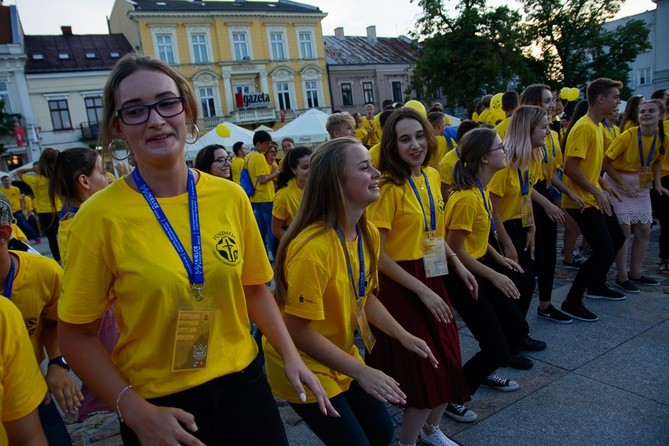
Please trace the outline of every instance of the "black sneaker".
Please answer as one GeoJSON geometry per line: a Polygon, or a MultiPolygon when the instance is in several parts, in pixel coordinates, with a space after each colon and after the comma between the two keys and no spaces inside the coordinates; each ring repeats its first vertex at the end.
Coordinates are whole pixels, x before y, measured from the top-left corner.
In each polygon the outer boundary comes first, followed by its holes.
{"type": "Polygon", "coordinates": [[[565,269],[572,270],[579,270],[583,263],[582,261],[575,259],[571,262],[569,262],[565,260],[563,260],[563,266],[565,269]]]}
{"type": "Polygon", "coordinates": [[[653,278],[642,275],[638,278],[634,278],[628,274],[629,280],[632,282],[643,285],[652,286],[657,286],[661,285],[659,281],[653,278]]]}
{"type": "Polygon", "coordinates": [[[497,375],[490,375],[483,380],[482,385],[501,391],[506,392],[514,391],[520,388],[519,384],[515,381],[508,379],[503,378],[497,375]]]}
{"type": "Polygon", "coordinates": [[[622,282],[618,279],[616,279],[614,283],[616,287],[617,287],[627,293],[635,294],[639,294],[640,292],[639,288],[638,288],[633,284],[631,280],[627,280],[622,282]]]}
{"type": "Polygon", "coordinates": [[[453,403],[448,403],[444,413],[451,418],[459,422],[468,423],[478,420],[478,415],[473,411],[469,409],[464,405],[453,403]]]}
{"type": "Polygon", "coordinates": [[[618,301],[623,300],[627,297],[625,294],[615,291],[605,286],[595,290],[588,290],[585,292],[585,296],[592,299],[602,299],[618,301]]]}
{"type": "Polygon", "coordinates": [[[574,320],[572,318],[566,315],[556,308],[551,304],[549,304],[548,308],[544,310],[537,308],[537,316],[544,319],[550,320],[554,322],[566,324],[570,323],[574,320]]]}
{"type": "Polygon", "coordinates": [[[508,365],[508,367],[521,370],[528,370],[532,368],[534,364],[532,360],[522,354],[518,353],[511,356],[508,365]]]}
{"type": "Polygon", "coordinates": [[[584,321],[591,322],[597,321],[598,317],[593,313],[588,310],[581,302],[577,303],[573,303],[566,301],[564,301],[561,306],[561,311],[573,318],[584,321]]]}
{"type": "Polygon", "coordinates": [[[531,338],[529,335],[525,335],[521,341],[520,349],[524,351],[540,351],[544,350],[548,345],[543,341],[531,338]]]}

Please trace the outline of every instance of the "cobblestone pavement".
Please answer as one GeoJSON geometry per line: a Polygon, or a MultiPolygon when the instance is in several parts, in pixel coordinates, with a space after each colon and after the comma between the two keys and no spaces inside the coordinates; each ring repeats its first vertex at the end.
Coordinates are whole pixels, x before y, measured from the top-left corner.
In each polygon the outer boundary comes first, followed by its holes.
{"type": "MultiPolygon", "coordinates": [[[[118,433],[118,420],[113,412],[94,414],[81,423],[77,423],[74,416],[65,417],[73,442],[75,446],[93,445],[100,446],[109,446],[122,444],[118,433]]],[[[290,443],[296,445],[320,445],[320,442],[289,406],[285,403],[278,401],[280,411],[285,422],[288,436],[290,443]]],[[[479,424],[484,419],[487,413],[496,410],[500,410],[499,405],[512,404],[513,400],[504,401],[505,395],[497,393],[487,394],[485,392],[481,398],[478,392],[475,397],[476,403],[473,407],[479,414],[479,424]]],[[[659,232],[655,225],[651,234],[650,246],[645,261],[644,274],[660,278],[658,271],[658,240],[659,232]]],[[[568,270],[562,267],[562,256],[558,253],[558,258],[555,279],[555,290],[571,283],[576,275],[576,271],[568,270]]],[[[442,428],[451,435],[462,431],[472,425],[465,425],[459,424],[445,418],[442,424],[442,428]]],[[[389,410],[397,428],[401,422],[402,412],[400,408],[389,406],[389,410]]],[[[463,345],[463,359],[468,358],[471,353],[466,353],[464,347],[467,332],[462,323],[458,320],[458,326],[461,330],[461,341],[463,345]]],[[[50,255],[46,241],[35,247],[45,255],[50,255]]],[[[669,295],[669,280],[664,280],[661,290],[656,290],[669,295]]],[[[611,286],[615,277],[615,265],[609,273],[611,286]]],[[[562,249],[562,230],[559,231],[558,252],[562,249]]],[[[640,441],[638,444],[663,444],[661,439],[658,443],[640,441]]],[[[489,444],[485,442],[472,441],[468,444],[489,444]]],[[[523,424],[531,425],[535,420],[530,419],[523,424]]],[[[662,434],[666,434],[664,440],[669,439],[669,433],[665,430],[662,434]]],[[[665,422],[669,422],[669,418],[665,412],[665,422]]],[[[545,373],[560,373],[550,370],[545,373]]],[[[595,441],[590,444],[605,444],[595,441]]],[[[615,441],[608,444],[622,444],[615,441]]],[[[455,438],[464,441],[460,436],[455,438]]],[[[603,414],[605,409],[599,409],[603,414]]],[[[665,362],[665,371],[667,366],[665,362]]]]}

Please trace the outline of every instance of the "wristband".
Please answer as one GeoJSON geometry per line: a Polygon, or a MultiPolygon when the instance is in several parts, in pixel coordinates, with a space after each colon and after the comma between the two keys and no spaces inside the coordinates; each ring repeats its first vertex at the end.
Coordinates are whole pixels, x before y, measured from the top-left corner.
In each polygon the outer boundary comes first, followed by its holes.
{"type": "Polygon", "coordinates": [[[116,411],[118,415],[120,422],[123,423],[124,419],[120,410],[119,405],[121,399],[127,391],[133,387],[132,385],[128,385],[119,391],[119,392],[116,399],[116,411]]]}
{"type": "Polygon", "coordinates": [[[48,362],[48,366],[56,365],[63,368],[68,371],[70,370],[70,366],[67,363],[63,356],[58,356],[53,358],[48,362]]]}

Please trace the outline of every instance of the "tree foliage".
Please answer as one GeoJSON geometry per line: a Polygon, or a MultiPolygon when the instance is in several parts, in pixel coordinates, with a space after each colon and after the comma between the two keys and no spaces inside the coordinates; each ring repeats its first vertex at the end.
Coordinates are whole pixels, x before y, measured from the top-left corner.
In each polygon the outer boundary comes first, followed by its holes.
{"type": "Polygon", "coordinates": [[[527,31],[541,51],[541,59],[545,65],[545,75],[548,83],[582,87],[591,79],[604,76],[620,80],[627,84],[629,80],[629,63],[635,60],[638,54],[650,48],[648,37],[650,32],[642,20],[632,20],[612,31],[607,31],[602,25],[619,11],[624,0],[522,0],[527,16],[527,31]]]}
{"type": "Polygon", "coordinates": [[[506,90],[510,86],[536,81],[541,68],[522,51],[529,44],[521,26],[521,15],[507,7],[488,8],[485,0],[464,0],[457,3],[458,17],[452,17],[446,12],[443,0],[418,0],[418,4],[423,8],[424,14],[419,18],[416,29],[411,36],[418,42],[420,55],[413,74],[412,88],[429,94],[441,89],[448,98],[451,105],[462,105],[472,108],[475,99],[486,93],[506,90]]]}

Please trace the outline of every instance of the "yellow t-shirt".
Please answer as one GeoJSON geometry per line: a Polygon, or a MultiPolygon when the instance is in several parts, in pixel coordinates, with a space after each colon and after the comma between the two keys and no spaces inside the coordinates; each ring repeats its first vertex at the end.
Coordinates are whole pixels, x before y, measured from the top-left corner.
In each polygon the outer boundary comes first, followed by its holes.
{"type": "Polygon", "coordinates": [[[562,167],[563,160],[558,137],[557,132],[551,130],[549,135],[546,135],[544,147],[540,148],[531,161],[530,170],[532,176],[533,184],[545,180],[548,184],[559,167],[562,167]]]}
{"type": "Polygon", "coordinates": [[[476,122],[479,122],[480,118],[480,116],[478,112],[474,111],[472,115],[471,119],[476,122]]]}
{"type": "MultiPolygon", "coordinates": [[[[370,205],[368,209],[369,219],[380,229],[384,229],[388,231],[385,244],[385,251],[394,261],[415,260],[423,258],[422,242],[426,236],[423,212],[410,184],[408,179],[401,187],[384,181],[381,187],[381,198],[370,205]]],[[[441,194],[439,173],[429,166],[422,169],[427,176],[435,207],[436,225],[435,236],[444,237],[444,201],[441,194]]],[[[428,193],[423,176],[412,177],[419,193],[429,229],[431,226],[430,207],[428,193]]]]}
{"type": "Polygon", "coordinates": [[[0,422],[0,445],[9,445],[3,423],[20,419],[34,411],[42,402],[47,392],[47,387],[34,355],[31,351],[30,344],[19,310],[6,297],[0,296],[0,422]]]}
{"type": "Polygon", "coordinates": [[[380,144],[376,144],[370,148],[369,153],[371,158],[371,162],[373,166],[377,169],[380,169],[380,161],[381,151],[380,144]]]}
{"type": "MultiPolygon", "coordinates": [[[[598,182],[600,175],[604,155],[603,146],[603,135],[601,123],[595,123],[590,116],[585,115],[576,122],[568,136],[564,158],[572,157],[580,159],[579,167],[588,181],[598,189],[601,190],[598,182]]],[[[599,209],[594,195],[582,188],[567,175],[565,175],[563,181],[566,186],[583,199],[587,207],[594,207],[599,209]]],[[[573,201],[565,194],[562,195],[562,207],[568,209],[578,209],[578,204],[573,201]]]]}
{"type": "MultiPolygon", "coordinates": [[[[627,172],[642,172],[642,167],[639,153],[638,142],[638,127],[634,127],[629,130],[624,132],[617,138],[613,141],[606,152],[606,156],[612,161],[612,167],[618,171],[627,172]]],[[[669,151],[669,133],[665,133],[664,138],[664,148],[665,154],[660,154],[661,142],[659,133],[657,135],[654,154],[650,164],[651,166],[655,160],[660,159],[662,163],[666,157],[666,152],[669,151]]],[[[650,172],[650,167],[647,163],[654,136],[642,136],[643,161],[650,172]]]]}
{"type": "Polygon", "coordinates": [[[484,109],[480,115],[479,114],[478,122],[479,122],[491,125],[495,125],[495,117],[491,110],[489,109],[484,109]]]}
{"type": "MultiPolygon", "coordinates": [[[[205,285],[202,302],[196,302],[184,265],[142,195],[131,188],[125,180],[115,182],[86,201],[81,207],[71,224],[67,245],[67,264],[58,314],[63,321],[74,324],[85,324],[98,320],[111,304],[107,296],[114,296],[114,316],[121,335],[111,357],[119,373],[145,398],[154,398],[187,389],[221,376],[242,370],[257,356],[257,346],[250,334],[250,326],[243,286],[263,284],[271,279],[272,273],[247,195],[239,186],[227,180],[201,173],[196,186],[198,201],[205,285]],[[213,313],[206,368],[191,371],[171,372],[177,315],[180,309],[212,309],[213,313]]],[[[188,254],[192,260],[191,232],[188,205],[188,193],[157,200],[188,254]]]]}
{"type": "Polygon", "coordinates": [[[507,117],[504,119],[495,126],[495,129],[502,140],[504,140],[507,131],[510,123],[511,117],[507,117]]]}
{"type": "Polygon", "coordinates": [[[247,167],[252,183],[255,188],[255,194],[249,198],[252,203],[257,203],[272,202],[274,198],[274,181],[269,181],[264,184],[258,183],[258,176],[269,175],[272,173],[271,168],[263,154],[255,150],[253,150],[247,154],[246,159],[247,167]]]}
{"type": "Polygon", "coordinates": [[[378,125],[375,125],[373,119],[370,121],[365,115],[361,122],[360,127],[366,131],[369,127],[373,127],[373,131],[369,133],[369,137],[367,141],[366,145],[370,147],[375,145],[379,143],[381,137],[378,131],[378,125]]]}
{"type": "MultiPolygon", "coordinates": [[[[312,321],[309,329],[322,335],[336,346],[362,362],[358,349],[354,342],[354,332],[357,327],[355,299],[344,252],[340,241],[334,229],[324,230],[323,224],[314,224],[302,231],[289,245],[286,256],[285,271],[288,288],[284,313],[312,321]]],[[[274,348],[264,339],[263,347],[265,354],[268,380],[275,396],[293,403],[302,403],[297,396],[294,389],[285,376],[283,362],[274,348]]],[[[319,379],[330,399],[348,389],[352,378],[321,364],[300,350],[301,356],[307,366],[319,379]]],[[[379,256],[379,232],[370,224],[369,229],[376,252],[370,253],[363,244],[366,286],[365,302],[371,292],[378,287],[377,271],[370,271],[371,256],[379,256]]],[[[359,269],[358,240],[346,243],[357,294],[359,269]]],[[[315,396],[306,388],[307,394],[307,403],[315,403],[315,396]]]]}
{"type": "MultiPolygon", "coordinates": [[[[508,166],[496,172],[491,179],[487,187],[488,192],[502,198],[501,199],[498,212],[502,221],[506,221],[521,218],[521,189],[518,168],[512,166],[508,166]]],[[[528,194],[531,194],[533,183],[532,179],[528,178],[528,194]]],[[[522,172],[524,182],[527,175],[531,175],[526,172],[522,172]]]]}
{"type": "Polygon", "coordinates": [[[272,215],[278,219],[283,220],[286,227],[291,223],[295,216],[299,207],[303,192],[297,185],[296,179],[292,178],[285,187],[279,190],[276,194],[272,210],[272,215]]]}
{"type": "Polygon", "coordinates": [[[454,150],[452,150],[445,154],[441,160],[439,167],[439,171],[441,179],[441,182],[449,186],[453,186],[453,168],[459,159],[459,152],[457,148],[454,150]]]}
{"type": "MultiPolygon", "coordinates": [[[[471,255],[474,259],[478,259],[484,256],[487,250],[489,233],[491,228],[491,221],[480,191],[477,187],[469,189],[452,192],[446,205],[445,218],[446,233],[450,230],[462,230],[467,232],[464,244],[465,251],[471,255]]],[[[492,208],[487,190],[483,193],[485,193],[488,208],[492,213],[492,208]]]]}
{"type": "Polygon", "coordinates": [[[235,183],[240,184],[241,171],[244,165],[244,159],[234,156],[231,162],[231,172],[232,178],[235,183]]]}
{"type": "Polygon", "coordinates": [[[632,120],[629,120],[625,122],[625,124],[621,130],[624,132],[636,126],[632,120]]]}
{"type": "Polygon", "coordinates": [[[604,151],[606,152],[614,139],[621,135],[621,131],[620,131],[619,127],[614,125],[610,127],[603,123],[602,128],[604,140],[604,151]]]}
{"type": "Polygon", "coordinates": [[[35,356],[39,364],[45,357],[42,339],[43,320],[48,319],[54,321],[58,321],[57,306],[61,291],[61,286],[63,271],[59,264],[52,259],[36,254],[20,251],[10,251],[18,260],[15,267],[16,272],[11,295],[11,299],[21,312],[29,335],[35,356]]]}
{"type": "Polygon", "coordinates": [[[27,236],[25,234],[18,226],[15,222],[11,224],[12,230],[12,236],[18,240],[26,242],[28,242],[27,236]]]}
{"type": "Polygon", "coordinates": [[[7,197],[12,209],[12,214],[22,210],[21,199],[21,193],[17,186],[11,186],[8,188],[3,187],[0,187],[0,192],[4,194],[7,197]]]}
{"type": "Polygon", "coordinates": [[[433,154],[428,165],[438,170],[441,161],[446,154],[449,150],[449,147],[445,137],[442,135],[436,135],[435,138],[437,142],[437,146],[436,150],[433,154]]]}
{"type": "Polygon", "coordinates": [[[41,175],[22,174],[21,178],[32,190],[34,195],[34,199],[33,201],[35,212],[40,213],[48,213],[57,212],[62,206],[62,204],[58,198],[56,198],[56,210],[52,209],[49,199],[48,185],[49,183],[49,179],[41,175]]]}

